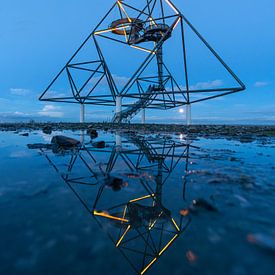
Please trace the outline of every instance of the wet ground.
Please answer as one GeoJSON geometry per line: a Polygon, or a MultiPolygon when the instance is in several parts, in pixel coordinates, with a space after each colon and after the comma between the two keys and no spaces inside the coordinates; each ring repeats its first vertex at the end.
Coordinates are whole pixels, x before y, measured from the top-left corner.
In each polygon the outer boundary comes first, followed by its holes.
{"type": "Polygon", "coordinates": [[[254,128],[253,132],[241,130],[235,134],[213,135],[207,136],[190,131],[159,131],[155,133],[143,132],[98,132],[99,136],[93,140],[85,131],[56,130],[50,131],[17,127],[12,131],[0,131],[0,215],[0,274],[7,274],[237,274],[273,274],[275,269],[275,141],[271,128],[260,131],[254,128]],[[56,135],[64,135],[81,141],[80,145],[68,150],[51,147],[51,138],[56,135]],[[105,141],[104,146],[98,146],[98,141],[105,141]]]}

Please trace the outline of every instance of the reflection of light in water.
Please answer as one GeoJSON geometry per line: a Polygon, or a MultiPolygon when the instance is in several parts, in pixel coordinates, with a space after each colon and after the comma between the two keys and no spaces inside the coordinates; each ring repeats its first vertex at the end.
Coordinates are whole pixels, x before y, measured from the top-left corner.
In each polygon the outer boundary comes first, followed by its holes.
{"type": "Polygon", "coordinates": [[[180,134],[180,140],[183,140],[184,139],[184,135],[182,134],[180,134]]]}
{"type": "Polygon", "coordinates": [[[16,151],[11,153],[10,156],[12,158],[20,158],[31,157],[32,155],[30,152],[21,150],[22,151],[16,151]]]}

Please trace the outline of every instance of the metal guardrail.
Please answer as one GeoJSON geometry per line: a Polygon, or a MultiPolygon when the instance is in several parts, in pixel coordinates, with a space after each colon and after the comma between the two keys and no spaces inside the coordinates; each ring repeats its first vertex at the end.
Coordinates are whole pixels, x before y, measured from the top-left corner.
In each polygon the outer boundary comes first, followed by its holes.
{"type": "Polygon", "coordinates": [[[153,94],[156,89],[155,85],[150,85],[147,90],[142,96],[141,99],[136,102],[131,106],[120,112],[115,114],[112,120],[113,123],[117,123],[126,122],[130,119],[136,114],[143,108],[147,106],[150,101],[153,94]]]}

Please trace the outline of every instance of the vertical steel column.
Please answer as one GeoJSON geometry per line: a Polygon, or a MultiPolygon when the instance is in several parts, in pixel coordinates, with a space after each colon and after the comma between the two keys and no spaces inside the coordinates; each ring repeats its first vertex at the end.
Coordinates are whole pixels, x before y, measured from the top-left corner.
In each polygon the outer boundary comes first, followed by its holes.
{"type": "Polygon", "coordinates": [[[158,50],[156,54],[158,70],[158,74],[159,86],[162,90],[163,88],[163,47],[161,46],[158,50]]]}

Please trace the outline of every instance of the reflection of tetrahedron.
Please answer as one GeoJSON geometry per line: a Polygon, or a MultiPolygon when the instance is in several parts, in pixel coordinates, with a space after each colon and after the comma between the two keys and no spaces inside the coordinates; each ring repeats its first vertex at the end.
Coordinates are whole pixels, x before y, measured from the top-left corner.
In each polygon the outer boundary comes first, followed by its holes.
{"type": "Polygon", "coordinates": [[[110,106],[116,105],[116,113],[112,122],[127,122],[141,110],[146,108],[157,109],[169,109],[214,98],[244,90],[245,86],[224,61],[170,0],[117,0],[96,27],[41,96],[39,100],[110,106]],[[123,76],[122,82],[119,76],[123,76]]]}
{"type": "Polygon", "coordinates": [[[106,232],[115,245],[129,262],[137,274],[143,274],[163,255],[186,228],[189,223],[188,218],[184,223],[182,217],[179,223],[176,222],[171,215],[170,211],[163,206],[157,199],[157,194],[151,194],[130,200],[126,205],[112,206],[110,211],[98,210],[94,210],[93,215],[101,226],[106,232]]]}

